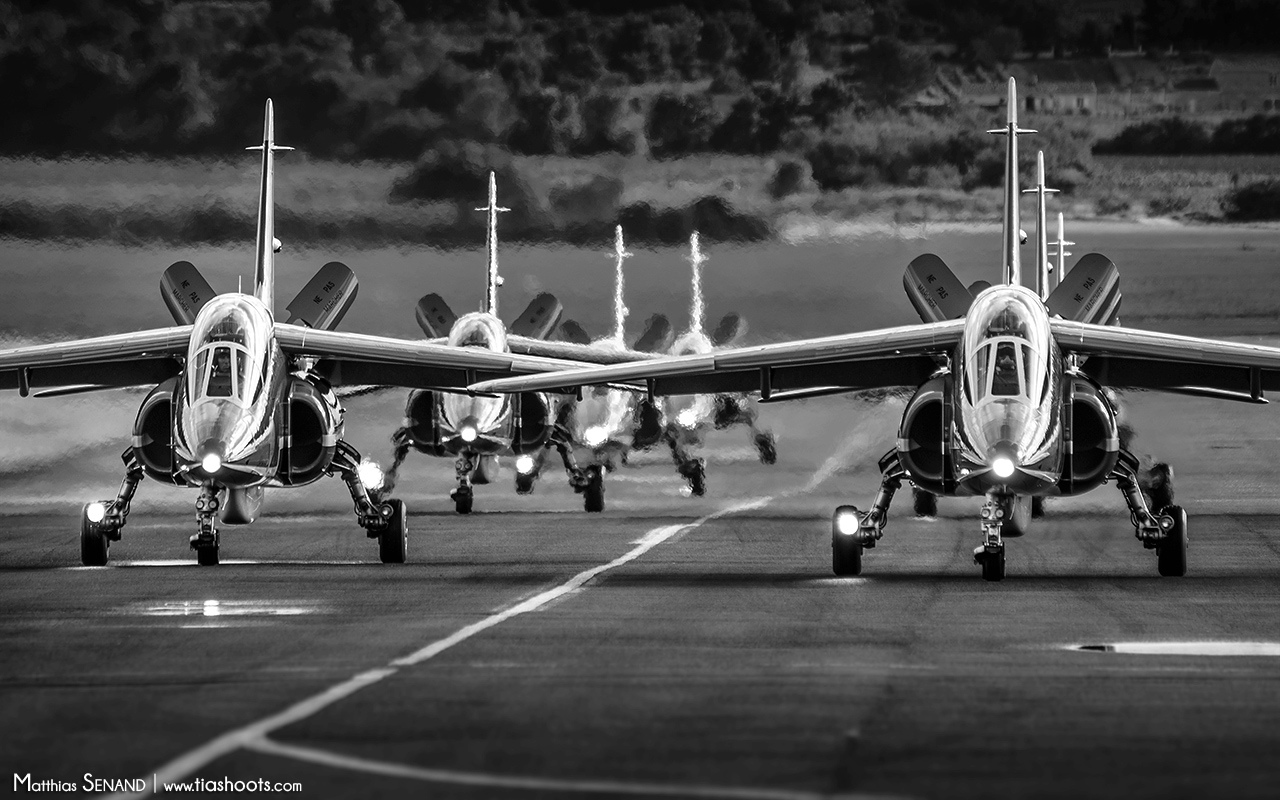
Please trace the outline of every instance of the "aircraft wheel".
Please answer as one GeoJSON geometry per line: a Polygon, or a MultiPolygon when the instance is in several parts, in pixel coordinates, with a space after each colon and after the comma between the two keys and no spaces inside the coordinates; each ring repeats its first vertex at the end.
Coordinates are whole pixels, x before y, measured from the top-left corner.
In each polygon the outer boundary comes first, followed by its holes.
{"type": "Polygon", "coordinates": [[[690,491],[693,496],[704,496],[706,491],[705,476],[705,462],[700,458],[694,460],[690,463],[687,476],[690,491]]]}
{"type": "Polygon", "coordinates": [[[202,566],[215,566],[219,564],[219,546],[215,544],[213,545],[201,546],[196,548],[197,558],[198,564],[202,566]]]}
{"type": "Polygon", "coordinates": [[[997,582],[1002,580],[1005,576],[1005,551],[1003,545],[999,549],[994,552],[987,551],[981,559],[982,573],[983,580],[993,582],[997,582]]]}
{"type": "Polygon", "coordinates": [[[603,512],[605,503],[604,498],[604,487],[603,476],[599,466],[591,466],[586,469],[587,482],[583,489],[584,507],[587,512],[603,512]]]}
{"type": "Polygon", "coordinates": [[[1160,576],[1179,577],[1186,575],[1188,538],[1187,534],[1187,516],[1185,510],[1178,506],[1168,506],[1161,511],[1159,516],[1170,516],[1173,520],[1173,526],[1166,531],[1166,537],[1157,547],[1158,569],[1160,576]]]}
{"type": "Polygon", "coordinates": [[[515,488],[517,493],[523,495],[531,494],[534,490],[535,476],[531,474],[517,474],[515,480],[515,488]]]}
{"type": "Polygon", "coordinates": [[[914,487],[912,488],[913,499],[913,507],[915,515],[921,517],[937,517],[937,496],[930,492],[914,487]]]}
{"type": "Polygon", "coordinates": [[[1045,514],[1045,498],[1041,496],[1033,496],[1031,499],[1031,518],[1042,518],[1045,514]]]}
{"type": "Polygon", "coordinates": [[[775,464],[777,459],[776,442],[772,432],[762,432],[755,435],[755,444],[758,451],[760,461],[764,464],[769,465],[775,464]]]}
{"type": "Polygon", "coordinates": [[[1150,501],[1151,508],[1162,510],[1173,505],[1174,500],[1173,479],[1173,471],[1167,463],[1157,463],[1152,465],[1148,475],[1148,483],[1146,487],[1150,501]]]}
{"type": "Polygon", "coordinates": [[[459,487],[453,494],[453,498],[455,502],[455,509],[458,514],[467,514],[471,513],[473,506],[473,494],[470,487],[459,487]]]}
{"type": "Polygon", "coordinates": [[[855,576],[861,574],[863,546],[859,529],[855,529],[851,532],[845,532],[840,529],[839,521],[843,519],[857,521],[861,519],[861,512],[854,506],[840,506],[834,512],[832,522],[832,563],[833,573],[838,576],[855,576]]]}
{"type": "Polygon", "coordinates": [[[390,506],[391,512],[387,517],[388,527],[378,534],[379,555],[382,563],[402,563],[406,562],[407,544],[407,510],[404,500],[388,500],[383,507],[390,506]]]}
{"type": "Polygon", "coordinates": [[[87,512],[90,504],[86,504],[82,510],[82,522],[80,538],[82,564],[86,566],[103,566],[108,563],[110,542],[102,529],[101,523],[96,523],[89,520],[87,512]]]}

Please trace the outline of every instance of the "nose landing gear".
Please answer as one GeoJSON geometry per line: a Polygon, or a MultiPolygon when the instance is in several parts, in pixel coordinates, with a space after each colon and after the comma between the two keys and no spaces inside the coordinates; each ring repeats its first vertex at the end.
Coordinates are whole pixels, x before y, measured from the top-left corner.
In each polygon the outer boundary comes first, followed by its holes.
{"type": "Polygon", "coordinates": [[[458,485],[450,494],[451,499],[455,502],[455,511],[460,514],[470,514],[473,506],[473,493],[471,476],[475,468],[475,462],[472,454],[464,452],[455,463],[455,467],[458,485]]]}
{"type": "Polygon", "coordinates": [[[981,524],[983,535],[983,543],[974,549],[974,562],[982,567],[982,579],[993,582],[1002,580],[1005,575],[1005,547],[1001,533],[1006,514],[1005,503],[996,495],[988,495],[981,512],[981,524]]]}
{"type": "Polygon", "coordinates": [[[220,503],[214,486],[210,482],[200,486],[200,495],[196,502],[198,532],[190,538],[190,547],[197,553],[197,563],[203,566],[211,566],[219,564],[219,539],[216,527],[216,516],[220,503]]]}

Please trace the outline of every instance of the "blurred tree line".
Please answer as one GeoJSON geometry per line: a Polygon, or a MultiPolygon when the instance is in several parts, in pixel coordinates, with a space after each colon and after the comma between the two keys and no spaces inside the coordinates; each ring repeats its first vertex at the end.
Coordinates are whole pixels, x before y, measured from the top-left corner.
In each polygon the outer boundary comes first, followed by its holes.
{"type": "Polygon", "coordinates": [[[1246,118],[1225,120],[1211,128],[1205,124],[1176,117],[1149,121],[1128,126],[1113,137],[1098,141],[1092,151],[1099,154],[1148,155],[1257,154],[1280,154],[1280,116],[1259,114],[1246,118]]]}

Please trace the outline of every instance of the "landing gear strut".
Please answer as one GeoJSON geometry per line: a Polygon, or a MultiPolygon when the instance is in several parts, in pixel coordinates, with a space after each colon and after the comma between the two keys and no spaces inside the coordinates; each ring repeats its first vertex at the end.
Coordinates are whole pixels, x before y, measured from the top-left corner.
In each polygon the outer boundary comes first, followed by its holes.
{"type": "Polygon", "coordinates": [[[389,499],[376,503],[359,476],[358,467],[361,460],[360,454],[347,441],[339,440],[329,473],[338,472],[347,486],[353,501],[358,524],[365,529],[368,537],[378,540],[380,561],[384,563],[405,563],[407,551],[407,511],[404,501],[389,499]]]}
{"type": "MultiPolygon", "coordinates": [[[[1153,514],[1147,506],[1139,484],[1139,462],[1131,453],[1122,449],[1112,475],[1128,506],[1136,536],[1146,549],[1156,549],[1159,575],[1169,577],[1180,577],[1186,575],[1187,561],[1187,516],[1185,510],[1176,505],[1166,505],[1153,514]]],[[[1156,465],[1164,469],[1157,475],[1153,475],[1153,502],[1172,499],[1172,472],[1167,465],[1156,465]]]]}
{"type": "Polygon", "coordinates": [[[120,529],[126,524],[132,499],[143,476],[143,471],[132,447],[128,447],[122,454],[126,472],[115,500],[90,503],[83,506],[81,524],[81,549],[82,563],[86,566],[103,566],[108,562],[110,543],[121,539],[120,529]],[[93,519],[101,513],[97,522],[93,519]]]}
{"type": "Polygon", "coordinates": [[[723,394],[715,397],[714,427],[719,431],[736,424],[744,424],[748,426],[752,438],[752,442],[756,449],[761,463],[768,465],[776,464],[777,454],[775,437],[771,431],[763,431],[756,427],[757,412],[747,397],[723,394]]]}
{"type": "Polygon", "coordinates": [[[706,489],[705,462],[704,458],[692,456],[679,440],[680,435],[678,431],[668,430],[665,436],[671,449],[673,460],[680,475],[686,479],[689,492],[692,496],[704,496],[706,489]]]}
{"type": "Polygon", "coordinates": [[[981,512],[981,524],[983,535],[983,543],[974,549],[974,561],[981,566],[983,580],[992,581],[1001,581],[1005,574],[1005,547],[1000,530],[1004,523],[1009,503],[1002,497],[993,493],[988,495],[981,512]]]}
{"type": "Polygon", "coordinates": [[[220,504],[215,486],[211,483],[205,483],[200,486],[200,494],[196,502],[197,533],[190,538],[190,547],[196,551],[198,564],[202,566],[211,566],[219,564],[219,539],[216,527],[217,512],[220,504]]]}
{"type": "Polygon", "coordinates": [[[895,449],[888,452],[879,462],[882,478],[881,486],[869,510],[865,513],[853,506],[842,506],[837,509],[833,517],[832,542],[833,554],[833,573],[843,576],[860,574],[862,550],[874,547],[883,534],[890,505],[906,474],[895,449]]]}
{"type": "Polygon", "coordinates": [[[470,514],[473,506],[473,492],[471,476],[475,468],[475,462],[473,454],[469,452],[463,452],[455,463],[455,468],[458,485],[449,496],[454,500],[456,512],[460,514],[470,514]]]}

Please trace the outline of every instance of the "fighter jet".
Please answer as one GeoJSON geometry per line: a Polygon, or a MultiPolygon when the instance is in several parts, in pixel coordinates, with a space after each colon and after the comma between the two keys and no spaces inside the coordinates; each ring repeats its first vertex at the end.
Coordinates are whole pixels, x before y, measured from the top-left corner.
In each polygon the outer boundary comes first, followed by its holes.
{"type": "Polygon", "coordinates": [[[1280,389],[1280,348],[1115,327],[1120,298],[1116,266],[1099,253],[1085,255],[1045,299],[1031,274],[1025,286],[1019,251],[1018,137],[1034,132],[1018,127],[1015,83],[1009,79],[1007,124],[992,132],[1006,137],[1001,282],[973,295],[935,255],[919,256],[908,268],[904,283],[925,323],[747,348],[727,352],[659,359],[641,364],[569,370],[551,375],[476,382],[477,391],[532,391],[603,382],[634,382],[655,395],[757,390],[766,398],[777,392],[816,394],[896,387],[915,389],[903,412],[896,446],[880,459],[881,486],[868,511],[840,505],[832,518],[832,568],[837,575],[861,574],[864,551],[881,541],[894,495],[905,479],[937,495],[985,497],[980,519],[981,539],[973,554],[985,580],[998,581],[1005,576],[1005,537],[1024,534],[1030,526],[1029,501],[1031,497],[1077,495],[1113,481],[1126,502],[1139,542],[1156,553],[1157,569],[1162,577],[1186,574],[1188,517],[1178,505],[1150,508],[1139,487],[1138,461],[1118,440],[1116,413],[1103,388],[1137,388],[1264,404],[1264,391],[1280,389]]]}
{"type": "MultiPolygon", "coordinates": [[[[602,507],[603,489],[600,472],[577,468],[562,426],[556,425],[560,401],[543,393],[486,396],[422,389],[409,394],[404,425],[392,436],[395,452],[388,474],[393,482],[410,449],[437,457],[454,457],[457,485],[450,495],[458,514],[471,513],[474,502],[474,485],[492,483],[498,476],[498,455],[533,456],[550,446],[560,450],[575,489],[584,494],[589,511],[596,497],[602,507]]],[[[486,295],[481,310],[457,317],[439,294],[427,294],[417,304],[417,320],[426,334],[445,346],[493,353],[576,359],[580,362],[612,364],[643,360],[646,355],[621,349],[607,351],[547,340],[562,316],[562,304],[549,292],[538,295],[509,331],[497,315],[500,278],[497,253],[497,216],[508,209],[497,206],[496,176],[490,172],[488,206],[476,210],[488,213],[486,295]]]]}
{"type": "Polygon", "coordinates": [[[336,472],[346,484],[354,503],[357,522],[378,543],[381,562],[405,561],[408,516],[403,502],[371,496],[380,475],[344,438],[344,412],[333,390],[344,385],[384,384],[411,387],[462,387],[482,373],[508,375],[527,369],[550,368],[558,362],[482,349],[467,349],[333,331],[356,296],[357,282],[349,268],[338,262],[327,263],[289,306],[290,319],[282,324],[274,318],[275,254],[282,249],[274,234],[274,159],[277,152],[291,149],[275,143],[272,101],[266,100],[263,143],[247,149],[262,151],[253,293],[216,293],[190,262],[180,261],[169,267],[161,281],[162,296],[178,325],[172,327],[0,351],[0,387],[37,395],[152,385],[134,422],[132,443],[124,452],[125,475],[115,499],[87,503],[82,510],[80,541],[83,564],[106,565],[111,543],[120,540],[137,488],[145,475],[161,483],[198,489],[196,531],[189,541],[200,565],[218,564],[220,540],[217,524],[250,524],[260,511],[266,486],[302,486],[336,472]]]}

